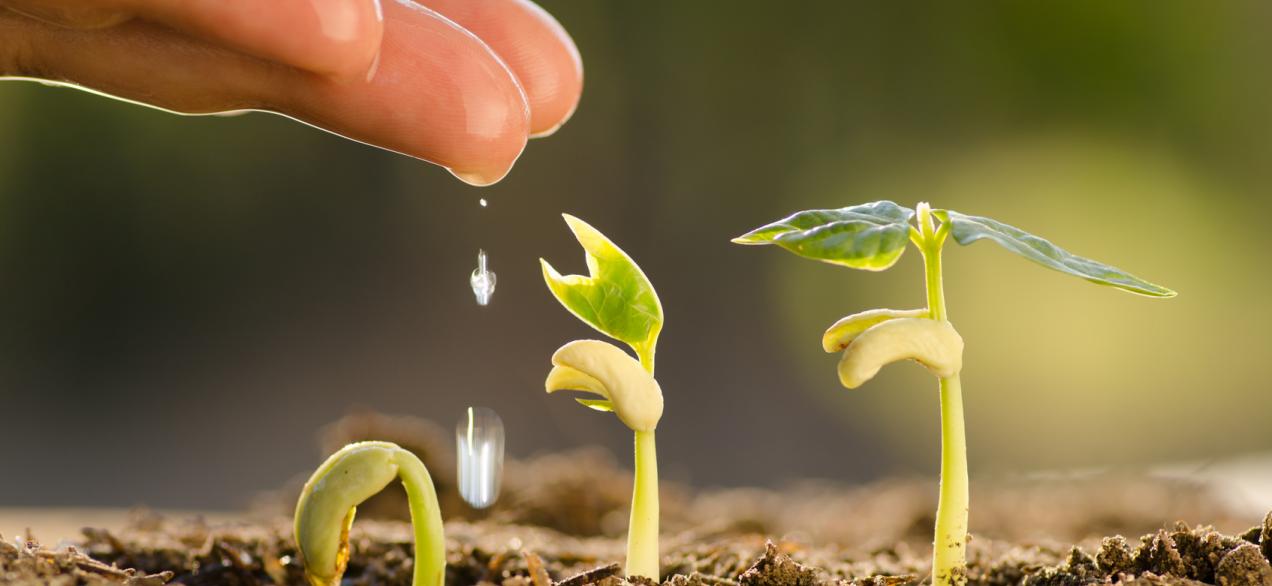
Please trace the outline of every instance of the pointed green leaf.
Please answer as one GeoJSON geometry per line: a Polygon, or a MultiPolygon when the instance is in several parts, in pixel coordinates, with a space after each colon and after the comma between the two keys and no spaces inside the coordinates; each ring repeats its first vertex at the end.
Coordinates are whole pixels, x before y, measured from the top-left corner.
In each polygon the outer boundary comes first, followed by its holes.
{"type": "Polygon", "coordinates": [[[604,399],[588,399],[576,398],[575,400],[579,403],[587,407],[598,411],[607,412],[614,412],[614,406],[612,402],[604,399]]]}
{"type": "Polygon", "coordinates": [[[1136,277],[1115,267],[1074,255],[1044,239],[1014,227],[989,218],[966,215],[950,210],[942,210],[934,214],[950,226],[950,233],[960,245],[968,245],[978,240],[987,239],[997,243],[1008,250],[1048,268],[1082,278],[1092,282],[1147,296],[1163,298],[1175,297],[1176,292],[1136,277]]]}
{"type": "Polygon", "coordinates": [[[651,365],[657,338],[663,323],[663,311],[656,292],[647,277],[631,258],[600,232],[580,219],[566,214],[564,218],[578,241],[585,250],[589,275],[561,275],[545,260],[541,259],[545,280],[549,288],[561,304],[578,318],[604,334],[631,345],[645,364],[651,365]]]}
{"type": "Polygon", "coordinates": [[[732,241],[739,244],[755,245],[770,244],[778,237],[784,234],[812,229],[823,225],[844,221],[862,221],[880,225],[899,223],[908,223],[915,213],[912,209],[902,207],[891,201],[884,200],[836,209],[809,210],[798,212],[780,220],[753,230],[742,236],[736,238],[732,241]]]}
{"type": "Polygon", "coordinates": [[[915,211],[885,200],[837,209],[802,211],[733,239],[735,243],[750,245],[775,244],[800,256],[852,268],[877,271],[889,268],[901,257],[909,241],[910,231],[909,222],[915,211]]]}

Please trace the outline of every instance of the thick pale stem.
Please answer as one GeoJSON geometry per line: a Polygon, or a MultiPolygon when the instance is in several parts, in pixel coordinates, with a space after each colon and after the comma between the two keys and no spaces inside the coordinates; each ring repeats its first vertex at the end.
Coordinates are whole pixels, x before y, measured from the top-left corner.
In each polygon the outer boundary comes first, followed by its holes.
{"type": "MultiPolygon", "coordinates": [[[[942,439],[940,487],[934,539],[932,581],[934,585],[947,586],[966,584],[966,552],[969,498],[967,457],[960,377],[956,374],[951,377],[941,378],[939,384],[942,439]]],[[[930,208],[925,203],[918,206],[919,235],[916,242],[924,258],[926,291],[931,319],[949,320],[944,297],[941,258],[942,245],[948,233],[946,225],[935,229],[930,208]]]]}
{"type": "Polygon", "coordinates": [[[933,585],[957,585],[966,583],[966,546],[967,538],[969,497],[965,434],[960,379],[956,376],[940,379],[940,399],[942,430],[942,442],[940,487],[935,529],[933,564],[933,585]]]}
{"type": "Polygon", "coordinates": [[[635,431],[635,478],[628,537],[626,575],[650,578],[656,582],[660,580],[659,559],[659,500],[657,463],[654,431],[635,431]]]}

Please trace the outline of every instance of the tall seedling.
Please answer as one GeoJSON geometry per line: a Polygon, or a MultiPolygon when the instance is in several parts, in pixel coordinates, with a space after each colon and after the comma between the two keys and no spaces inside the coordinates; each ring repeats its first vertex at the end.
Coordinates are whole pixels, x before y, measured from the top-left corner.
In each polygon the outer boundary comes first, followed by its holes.
{"type": "Polygon", "coordinates": [[[935,531],[932,584],[949,585],[966,583],[966,551],[969,493],[960,374],[962,366],[963,340],[949,322],[943,289],[941,258],[943,246],[949,237],[964,246],[984,238],[1043,266],[1099,284],[1150,297],[1169,298],[1176,292],[1137,278],[1117,268],[1072,254],[1037,236],[988,218],[966,215],[950,210],[933,210],[924,202],[911,211],[887,200],[837,209],[802,211],[738,237],[733,242],[748,245],[776,245],[802,257],[856,269],[882,271],[896,264],[910,242],[924,258],[927,307],[908,310],[876,309],[844,317],[830,327],[823,336],[823,349],[828,352],[843,351],[838,370],[840,381],[847,388],[856,388],[872,378],[885,364],[909,358],[925,366],[939,381],[942,432],[941,479],[935,531]]]}

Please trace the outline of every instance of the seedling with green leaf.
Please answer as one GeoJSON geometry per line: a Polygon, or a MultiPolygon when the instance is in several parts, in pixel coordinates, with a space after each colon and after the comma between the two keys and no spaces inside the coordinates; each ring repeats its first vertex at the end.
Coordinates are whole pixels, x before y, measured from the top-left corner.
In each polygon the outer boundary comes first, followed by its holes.
{"type": "Polygon", "coordinates": [[[968,479],[960,375],[964,342],[949,322],[943,290],[941,256],[944,243],[949,236],[962,246],[984,238],[1048,268],[1133,293],[1158,298],[1173,297],[1176,292],[1137,278],[1117,268],[1071,254],[1039,237],[988,218],[966,215],[950,210],[933,210],[924,202],[911,211],[887,200],[837,209],[803,211],[740,236],[733,242],[750,245],[776,245],[803,257],[857,269],[881,271],[894,265],[911,242],[924,258],[927,308],[907,310],[877,309],[851,315],[833,324],[823,335],[823,348],[828,352],[844,351],[838,369],[841,384],[854,389],[872,378],[885,364],[909,358],[922,364],[939,379],[942,430],[941,479],[935,531],[932,584],[948,585],[965,583],[968,506],[968,479]]]}
{"type": "Polygon", "coordinates": [[[564,215],[566,222],[585,251],[589,275],[562,276],[546,260],[540,259],[546,283],[559,302],[578,318],[602,333],[630,345],[639,361],[615,345],[600,340],[576,340],[563,345],[552,357],[553,366],[544,384],[548,393],[564,390],[588,392],[600,398],[576,398],[577,402],[595,410],[612,412],[635,433],[635,476],[627,548],[626,575],[659,580],[659,513],[655,429],[663,410],[662,392],[653,376],[656,341],[663,324],[662,307],[652,284],[630,257],[596,229],[576,217],[564,215]]]}
{"type": "Polygon", "coordinates": [[[306,578],[312,586],[334,586],[340,584],[349,556],[348,534],[353,522],[357,506],[386,487],[395,478],[399,479],[406,490],[414,533],[416,551],[412,586],[443,586],[446,562],[443,524],[433,482],[423,463],[412,453],[390,442],[367,441],[350,444],[330,456],[315,472],[303,488],[295,513],[295,538],[303,560],[306,578]]]}

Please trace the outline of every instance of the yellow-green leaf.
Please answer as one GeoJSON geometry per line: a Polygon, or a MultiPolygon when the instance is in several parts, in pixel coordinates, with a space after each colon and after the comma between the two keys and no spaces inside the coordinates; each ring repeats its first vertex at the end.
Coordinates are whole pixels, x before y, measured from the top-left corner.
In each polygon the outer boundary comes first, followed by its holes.
{"type": "Polygon", "coordinates": [[[599,231],[578,218],[565,214],[565,220],[585,252],[588,275],[562,275],[545,260],[540,258],[546,283],[559,302],[574,315],[597,330],[632,347],[647,369],[651,369],[657,338],[663,325],[663,309],[653,286],[638,265],[622,250],[599,231]]]}

